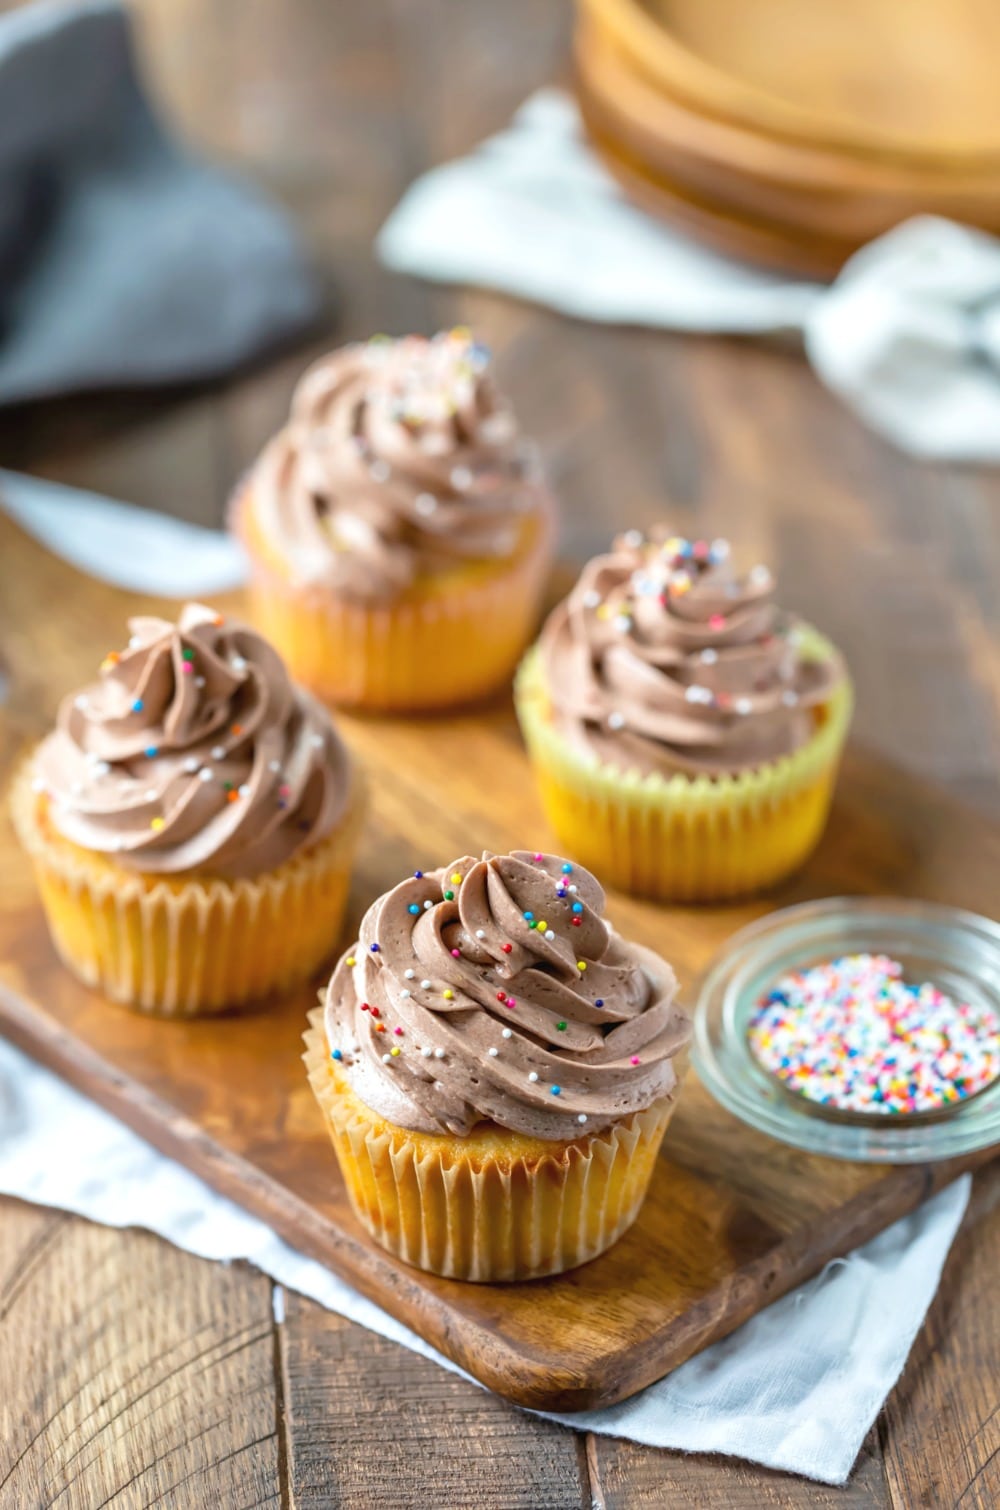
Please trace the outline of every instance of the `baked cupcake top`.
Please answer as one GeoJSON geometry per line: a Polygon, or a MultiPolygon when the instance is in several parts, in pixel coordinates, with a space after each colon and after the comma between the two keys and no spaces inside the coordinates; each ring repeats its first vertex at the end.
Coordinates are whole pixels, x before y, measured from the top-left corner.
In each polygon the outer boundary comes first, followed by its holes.
{"type": "Polygon", "coordinates": [[[542,1139],[574,1139],[642,1109],[676,1089],[675,1058],[689,1039],[689,1021],[675,1003],[676,979],[669,965],[651,952],[621,939],[603,918],[604,892],[589,871],[551,855],[519,851],[506,855],[465,856],[439,870],[416,873],[373,903],[363,919],[359,941],[338,963],[326,993],[325,1024],[329,1046],[360,1099],[379,1115],[408,1130],[465,1135],[482,1120],[542,1139]]]}
{"type": "Polygon", "coordinates": [[[575,746],[618,768],[649,774],[717,777],[742,772],[796,751],[815,732],[817,707],[827,701],[845,673],[840,658],[828,645],[818,654],[803,623],[774,605],[772,573],[760,564],[743,575],[734,570],[727,541],[687,541],[660,527],[645,536],[635,530],[616,538],[610,553],[590,560],[570,596],[551,613],[540,638],[540,651],[554,720],[575,746]]]}
{"type": "Polygon", "coordinates": [[[295,391],[289,423],[267,447],[255,469],[244,506],[252,510],[255,526],[298,585],[319,584],[358,600],[393,599],[419,578],[468,561],[508,559],[521,540],[520,517],[540,509],[545,497],[531,447],[520,438],[514,416],[490,379],[488,350],[462,328],[429,339],[414,335],[397,341],[382,337],[347,347],[321,359],[306,372],[295,391]]]}
{"type": "Polygon", "coordinates": [[[305,846],[330,832],[347,807],[350,780],[349,759],[326,710],[290,680],[279,656],[258,633],[199,604],[186,605],[177,624],[155,617],[132,618],[128,647],[105,657],[99,680],[62,701],[56,730],[45,739],[34,758],[37,783],[51,798],[51,822],[65,838],[89,850],[113,855],[118,864],[148,874],[170,874],[198,869],[231,878],[273,870],[305,846]]]}

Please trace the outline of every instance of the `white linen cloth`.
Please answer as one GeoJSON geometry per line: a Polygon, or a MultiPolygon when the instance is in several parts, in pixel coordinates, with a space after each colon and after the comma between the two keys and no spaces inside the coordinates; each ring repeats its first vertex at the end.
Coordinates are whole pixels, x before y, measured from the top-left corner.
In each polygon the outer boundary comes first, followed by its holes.
{"type": "Polygon", "coordinates": [[[377,253],[391,269],[434,280],[495,288],[586,319],[694,331],[752,334],[800,332],[813,368],[863,419],[902,448],[920,456],[987,462],[1000,461],[1000,240],[941,219],[922,216],[896,228],[851,258],[831,288],[762,271],[714,253],[631,205],[586,143],[573,99],[548,88],[529,99],[508,127],[466,158],[435,168],[412,185],[377,237],[377,253]]]}
{"type": "MultiPolygon", "coordinates": [[[[162,596],[196,599],[239,587],[247,575],[247,562],[237,542],[224,533],[189,524],[159,513],[23,474],[0,470],[0,508],[47,548],[87,574],[120,588],[162,596]]],[[[0,600],[3,564],[0,560],[0,600]]]]}
{"type": "MultiPolygon", "coordinates": [[[[942,1267],[969,1200],[970,1178],[966,1175],[915,1212],[660,1381],[617,1407],[556,1418],[574,1427],[677,1450],[724,1453],[834,1484],[844,1483],[879,1407],[896,1380],[937,1287],[942,1267]]],[[[221,1261],[248,1260],[277,1281],[459,1373],[455,1365],[320,1264],[293,1251],[261,1221],[241,1210],[11,1045],[0,1039],[0,1193],[78,1213],[104,1225],[145,1227],[193,1254],[221,1261]]],[[[104,580],[180,597],[210,594],[236,584],[243,564],[222,536],[91,495],[7,473],[0,475],[0,502],[74,564],[99,568],[104,580]],[[88,539],[101,544],[89,555],[88,539]]],[[[0,558],[0,603],[3,595],[3,562],[0,558]]]]}

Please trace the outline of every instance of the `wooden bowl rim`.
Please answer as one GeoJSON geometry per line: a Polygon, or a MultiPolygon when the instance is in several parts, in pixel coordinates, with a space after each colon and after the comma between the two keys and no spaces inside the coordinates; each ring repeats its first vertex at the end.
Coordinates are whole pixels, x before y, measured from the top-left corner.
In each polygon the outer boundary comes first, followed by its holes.
{"type": "Polygon", "coordinates": [[[683,98],[697,110],[746,125],[762,133],[870,157],[892,158],[941,167],[1000,165],[1000,138],[995,144],[978,146],[944,140],[935,146],[908,133],[874,126],[868,131],[860,129],[846,117],[823,113],[791,102],[706,60],[684,45],[637,0],[576,0],[578,16],[585,15],[626,54],[637,71],[646,75],[659,88],[683,98]]]}
{"type": "Polygon", "coordinates": [[[599,131],[591,132],[591,141],[597,156],[633,204],[723,256],[750,263],[763,270],[782,276],[826,282],[832,280],[861,243],[821,237],[809,232],[796,236],[795,228],[739,216],[731,210],[698,199],[660,173],[653,175],[599,131]]]}
{"type": "Polygon", "coordinates": [[[672,152],[680,151],[724,171],[806,193],[859,194],[895,201],[933,195],[953,200],[952,216],[969,216],[978,201],[995,205],[1000,199],[1000,155],[994,164],[963,165],[964,171],[948,170],[943,162],[931,164],[887,160],[884,156],[851,157],[828,146],[766,135],[744,124],[705,113],[683,98],[657,88],[647,76],[631,71],[629,58],[584,18],[574,35],[575,85],[578,96],[584,92],[616,115],[637,138],[660,139],[672,152]],[[678,117],[673,123],[656,120],[666,112],[678,117]]]}

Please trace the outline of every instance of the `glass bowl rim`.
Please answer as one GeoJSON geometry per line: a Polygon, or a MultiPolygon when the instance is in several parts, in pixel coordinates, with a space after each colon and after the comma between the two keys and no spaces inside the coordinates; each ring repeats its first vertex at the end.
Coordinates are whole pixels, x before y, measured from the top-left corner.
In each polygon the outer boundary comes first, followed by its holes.
{"type": "Polygon", "coordinates": [[[806,1151],[854,1161],[888,1163],[926,1162],[975,1152],[1000,1143],[1000,1079],[947,1112],[902,1117],[832,1114],[790,1091],[756,1061],[735,1018],[744,1020],[749,1006],[739,994],[739,971],[761,973],[773,960],[775,973],[788,967],[787,953],[796,948],[802,959],[828,957],[875,948],[870,940],[859,941],[856,949],[841,936],[846,931],[896,928],[919,942],[921,927],[933,929],[927,959],[942,958],[942,968],[947,967],[946,945],[975,944],[992,967],[982,991],[1000,1012],[1000,923],[981,914],[918,898],[842,895],[809,900],[770,912],[733,933],[705,969],[698,984],[693,1027],[692,1062],[703,1085],[724,1108],[761,1132],[806,1151]],[[824,935],[839,933],[835,946],[824,935]]]}

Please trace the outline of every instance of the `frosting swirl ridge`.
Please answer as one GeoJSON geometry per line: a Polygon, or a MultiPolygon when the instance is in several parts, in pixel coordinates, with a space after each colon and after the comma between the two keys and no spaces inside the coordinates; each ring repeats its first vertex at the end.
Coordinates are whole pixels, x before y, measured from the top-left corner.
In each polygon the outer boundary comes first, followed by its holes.
{"type": "Polygon", "coordinates": [[[52,822],[65,837],[91,851],[113,854],[119,864],[153,875],[201,869],[230,878],[276,868],[302,847],[330,832],[347,807],[350,779],[349,759],[327,713],[310,695],[292,683],[279,656],[259,634],[198,604],[187,604],[177,624],[154,617],[132,618],[128,648],[105,657],[100,680],[62,702],[55,731],[40,745],[35,762],[37,780],[51,798],[52,822]]]}
{"type": "Polygon", "coordinates": [[[553,611],[542,632],[540,649],[556,723],[575,745],[607,762],[645,774],[708,776],[736,773],[793,752],[808,741],[816,727],[815,710],[828,699],[845,672],[836,652],[819,659],[804,649],[805,625],[773,604],[773,577],[764,565],[740,576],[732,567],[728,542],[687,541],[660,527],[645,536],[634,530],[616,539],[610,553],[589,561],[570,596],[553,611]]]}
{"type": "Polygon", "coordinates": [[[325,1020],[329,1044],[362,1101],[398,1125],[417,1130],[463,1135],[484,1120],[539,1138],[567,1140],[597,1130],[674,1092],[678,1079],[673,1061],[688,1040],[689,1022],[675,1004],[676,979],[670,966],[649,951],[625,943],[603,919],[604,893],[592,874],[555,856],[516,851],[502,856],[463,857],[435,872],[418,872],[376,901],[364,917],[358,943],[338,964],[327,990],[325,1020]]]}
{"type": "Polygon", "coordinates": [[[399,595],[419,576],[465,561],[507,559],[516,552],[522,535],[521,517],[541,509],[546,496],[538,477],[532,448],[520,439],[514,416],[490,379],[488,350],[462,328],[433,337],[381,338],[347,347],[319,360],[302,378],[294,395],[289,423],[264,451],[254,477],[250,504],[262,533],[287,561],[298,584],[320,584],[359,600],[379,600],[399,595]]]}

